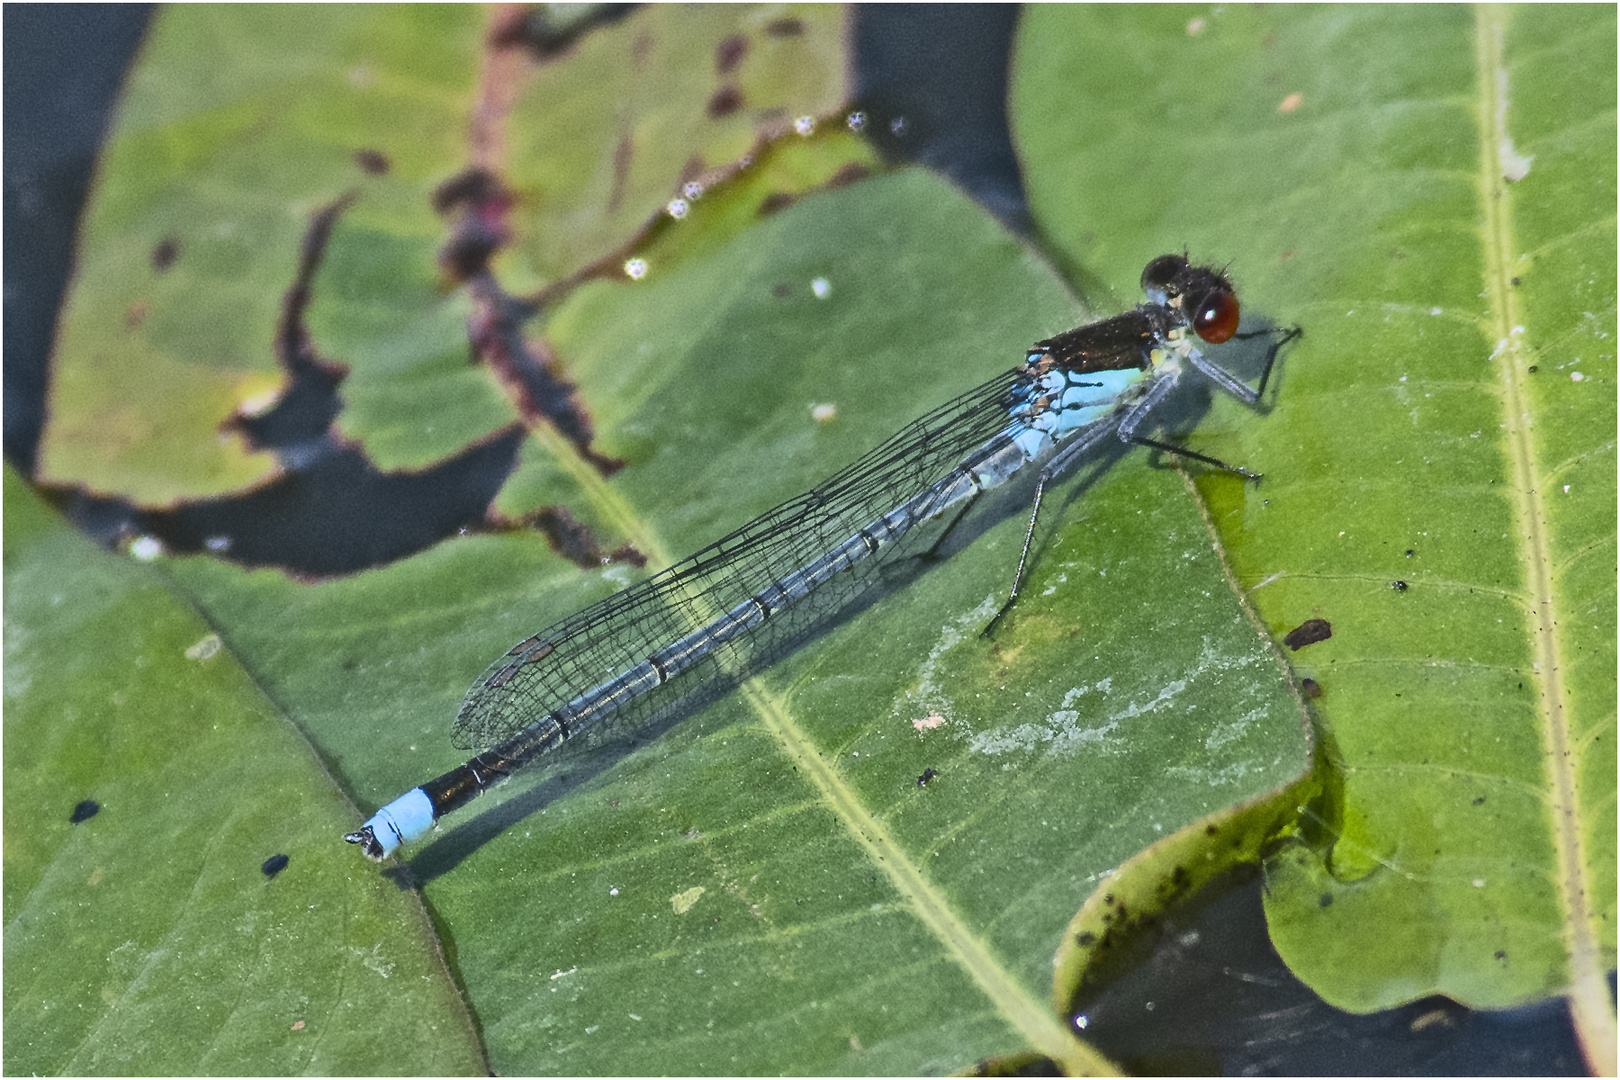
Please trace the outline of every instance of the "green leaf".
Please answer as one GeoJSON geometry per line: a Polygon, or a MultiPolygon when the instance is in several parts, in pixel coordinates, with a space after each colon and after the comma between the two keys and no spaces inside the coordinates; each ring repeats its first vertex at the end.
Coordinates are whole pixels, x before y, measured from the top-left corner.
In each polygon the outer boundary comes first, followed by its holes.
{"type": "Polygon", "coordinates": [[[5,475],[5,1063],[8,1073],[93,1074],[483,1072],[480,1049],[418,902],[336,851],[330,839],[353,815],[308,744],[253,684],[210,628],[148,568],[100,551],[60,521],[8,469],[5,475]],[[268,879],[260,865],[274,855],[286,855],[287,867],[268,879]],[[82,799],[101,808],[77,824],[70,820],[82,799]]]}
{"type": "Polygon", "coordinates": [[[416,465],[445,455],[510,418],[510,409],[466,363],[464,299],[438,296],[433,255],[442,229],[422,191],[449,173],[460,152],[477,69],[482,13],[474,7],[386,9],[331,5],[292,17],[273,8],[176,10],[155,17],[103,153],[94,197],[85,210],[76,278],[62,315],[52,368],[52,406],[40,450],[39,480],[83,485],[150,504],[238,489],[273,475],[274,459],[221,435],[220,426],[236,409],[260,410],[282,385],[273,348],[275,326],[312,210],[355,188],[363,195],[345,218],[345,241],[330,252],[347,318],[333,323],[314,313],[311,326],[326,353],[352,366],[343,425],[362,419],[358,432],[383,465],[416,465]],[[402,400],[401,383],[444,404],[431,426],[403,414],[419,399],[402,400]],[[383,155],[389,166],[381,176],[365,170],[355,156],[361,150],[383,155]]]}
{"type": "Polygon", "coordinates": [[[653,6],[627,20],[622,31],[586,34],[564,55],[544,64],[503,90],[517,94],[498,131],[500,162],[518,194],[513,243],[497,264],[505,287],[517,291],[563,278],[617,250],[674,196],[683,198],[696,218],[706,217],[705,194],[686,195],[682,187],[693,180],[706,190],[750,163],[768,139],[787,133],[798,119],[823,117],[844,103],[847,57],[840,9],[831,5],[653,6]]]}
{"type": "MultiPolygon", "coordinates": [[[[458,967],[499,1071],[947,1069],[1028,1044],[1064,1057],[1064,1035],[1043,1003],[1053,947],[1089,883],[1159,834],[1299,774],[1304,752],[1296,711],[1226,584],[1199,515],[1178,474],[1127,456],[1054,516],[1026,595],[994,643],[977,637],[1006,587],[1025,526],[1019,498],[990,515],[985,536],[733,695],[633,752],[611,746],[486,799],[410,860],[453,940],[458,967]]],[[[1030,340],[1077,320],[1060,284],[986,216],[938,181],[911,173],[808,199],[665,279],[587,288],[554,321],[555,338],[597,413],[606,449],[640,460],[590,493],[600,517],[630,514],[654,551],[685,551],[813,483],[925,409],[1005,367],[1007,341],[1030,340]],[[835,404],[835,421],[813,419],[816,403],[835,404]],[[818,275],[830,285],[823,301],[808,286],[818,275]]],[[[585,575],[523,536],[450,542],[400,565],[314,586],[192,559],[174,569],[275,697],[299,716],[369,806],[457,764],[445,732],[468,677],[513,642],[625,583],[622,567],[585,575]]]]}
{"type": "Polygon", "coordinates": [[[1614,11],[1606,7],[1187,9],[1032,8],[1020,32],[1013,116],[1036,219],[1071,260],[1119,277],[1147,250],[1188,246],[1197,257],[1228,258],[1251,311],[1306,328],[1279,386],[1275,413],[1236,436],[1237,457],[1267,472],[1262,503],[1207,491],[1224,548],[1264,620],[1279,637],[1308,618],[1327,619],[1333,635],[1290,656],[1325,692],[1314,704],[1330,765],[1325,797],[1304,815],[1305,839],[1268,863],[1267,915],[1280,953],[1328,1002],[1362,1012],[1441,992],[1476,1007],[1501,1007],[1571,990],[1590,1046],[1613,1048],[1613,1006],[1602,980],[1615,951],[1615,230],[1614,11]]]}
{"type": "MultiPolygon", "coordinates": [[[[327,257],[327,305],[310,312],[310,328],[324,354],[349,366],[338,433],[358,442],[382,469],[421,468],[515,418],[512,406],[468,360],[466,293],[445,293],[434,255],[447,236],[430,193],[473,162],[512,169],[511,242],[496,263],[508,290],[539,286],[639,239],[686,180],[726,177],[799,116],[819,116],[842,100],[842,45],[836,8],[650,8],[538,65],[524,45],[488,48],[487,12],[470,4],[399,10],[330,5],[295,18],[273,8],[167,10],[156,17],[111,133],[82,230],[81,256],[53,355],[53,404],[41,446],[38,478],[158,504],[238,489],[273,476],[276,462],[219,429],[233,411],[262,412],[283,389],[273,347],[275,326],[312,211],[350,190],[360,193],[327,257]],[[731,37],[743,45],[722,71],[717,54],[731,37]],[[722,88],[733,92],[724,111],[708,107],[722,88]],[[436,403],[430,422],[420,415],[424,399],[436,403]]],[[[850,159],[848,149],[764,172],[786,190],[817,184],[850,159]]]]}
{"type": "MultiPolygon", "coordinates": [[[[1131,855],[1193,821],[1298,779],[1308,755],[1296,701],[1227,578],[1200,504],[1216,500],[1227,515],[1264,515],[1266,494],[1230,476],[1209,477],[1196,497],[1178,471],[1121,447],[1048,495],[1024,596],[992,640],[978,636],[1007,589],[1024,535],[1029,484],[984,501],[938,564],[900,565],[883,596],[756,680],[657,737],[583,748],[481,800],[408,858],[496,1072],[940,1072],[1031,1046],[1074,1069],[1108,1069],[1046,1004],[1053,951],[1085,894],[1131,855]]],[[[636,232],[670,190],[639,179],[640,215],[586,205],[574,262],[646,242],[650,274],[590,281],[532,324],[592,412],[600,449],[630,463],[608,481],[541,425],[500,502],[514,511],[560,501],[612,546],[631,538],[657,568],[844,466],[922,412],[1016,364],[1029,343],[1085,320],[1062,278],[950,186],[917,172],[805,194],[870,155],[825,139],[771,144],[684,220],[636,232]]],[[[234,37],[228,13],[168,10],[147,53],[167,65],[140,74],[104,170],[69,323],[121,327],[130,296],[83,281],[118,282],[163,235],[123,191],[185,207],[177,188],[250,192],[275,223],[235,255],[234,274],[176,279],[170,355],[206,356],[214,340],[232,340],[267,386],[275,299],[288,286],[306,211],[353,185],[350,155],[404,124],[417,156],[375,213],[373,180],[336,228],[308,318],[316,349],[352,368],[339,428],[389,463],[428,463],[516,416],[486,372],[466,368],[461,291],[437,298],[432,186],[476,156],[456,144],[495,57],[463,15],[338,11],[320,39],[254,12],[257,79],[228,94],[196,87],[188,47],[234,37]],[[310,95],[336,95],[321,115],[347,117],[345,82],[413,100],[337,139],[302,117],[310,95]],[[194,154],[151,181],[124,175],[142,139],[194,154]],[[289,82],[272,96],[257,88],[288,54],[289,82]],[[227,147],[188,131],[240,124],[227,147]],[[214,278],[253,296],[233,310],[214,278]],[[215,325],[188,314],[192,291],[215,325]]],[[[343,787],[368,809],[458,763],[446,733],[466,683],[511,643],[634,580],[627,566],[581,572],[528,533],[457,537],[407,560],[345,578],[312,582],[193,557],[163,563],[169,597],[194,604],[254,686],[303,732],[343,787]]],[[[170,396],[203,417],[180,442],[127,440],[114,415],[76,410],[112,354],[64,332],[59,390],[83,470],[143,499],[237,483],[208,441],[246,387],[199,363],[192,399],[182,374],[127,413],[171,417],[170,396]]],[[[635,14],[548,63],[583,84],[676,16],[659,9],[635,14]]],[[[550,284],[570,263],[543,261],[563,226],[518,214],[513,245],[494,261],[502,283],[550,284]]],[[[418,925],[373,898],[386,881],[337,840],[358,814],[329,824],[328,853],[366,886],[331,881],[321,894],[416,932],[418,925]]],[[[1208,451],[1248,464],[1236,431],[1276,420],[1217,407],[1208,451]]],[[[599,161],[634,117],[578,129],[541,127],[524,138],[580,141],[599,161]]],[[[1125,307],[1142,262],[1165,249],[1152,237],[1128,271],[1104,270],[1125,307]]],[[[520,193],[555,181],[532,162],[499,160],[520,193]]],[[[85,650],[86,692],[113,693],[96,650],[85,650]]],[[[243,901],[228,894],[207,911],[211,924],[236,926],[243,901]]],[[[62,975],[83,993],[101,969],[80,960],[62,975]]],[[[1189,394],[1175,432],[1201,424],[1203,407],[1189,394]]],[[[713,32],[684,61],[717,67],[713,32]]],[[[266,752],[249,746],[228,759],[262,768],[266,752]]],[[[753,42],[772,24],[740,8],[753,42]]],[[[352,1071],[400,1069],[383,1056],[352,1071]]],[[[273,830],[278,800],[254,820],[273,830]]],[[[196,217],[220,233],[224,211],[196,217]]]]}

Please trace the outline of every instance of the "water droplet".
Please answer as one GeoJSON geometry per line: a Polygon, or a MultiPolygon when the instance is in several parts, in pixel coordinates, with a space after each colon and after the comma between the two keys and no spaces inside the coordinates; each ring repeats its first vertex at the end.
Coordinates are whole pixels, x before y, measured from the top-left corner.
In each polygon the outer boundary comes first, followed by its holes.
{"type": "Polygon", "coordinates": [[[797,133],[803,136],[807,136],[813,133],[815,126],[814,118],[808,116],[804,116],[797,119],[794,126],[797,133]]]}
{"type": "Polygon", "coordinates": [[[649,266],[644,259],[637,257],[627,260],[624,266],[624,273],[633,280],[640,280],[649,272],[649,266]]]}
{"type": "Polygon", "coordinates": [[[676,198],[669,201],[666,207],[668,214],[673,218],[678,220],[683,218],[687,215],[689,208],[687,201],[682,198],[676,198]]]}

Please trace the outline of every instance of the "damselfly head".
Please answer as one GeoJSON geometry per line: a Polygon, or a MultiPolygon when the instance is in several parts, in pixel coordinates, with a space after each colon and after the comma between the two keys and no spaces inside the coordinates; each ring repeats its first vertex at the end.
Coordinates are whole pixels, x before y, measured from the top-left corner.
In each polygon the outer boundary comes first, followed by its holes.
{"type": "Polygon", "coordinates": [[[1186,257],[1170,254],[1159,257],[1148,263],[1141,276],[1141,287],[1153,302],[1161,304],[1168,303],[1172,297],[1180,295],[1179,281],[1191,268],[1186,257]]]}
{"type": "Polygon", "coordinates": [[[1199,337],[1212,345],[1228,341],[1236,332],[1240,321],[1240,306],[1230,281],[1221,273],[1209,268],[1192,266],[1185,257],[1171,254],[1158,257],[1150,262],[1144,270],[1141,281],[1143,290],[1154,303],[1180,308],[1199,337]]]}

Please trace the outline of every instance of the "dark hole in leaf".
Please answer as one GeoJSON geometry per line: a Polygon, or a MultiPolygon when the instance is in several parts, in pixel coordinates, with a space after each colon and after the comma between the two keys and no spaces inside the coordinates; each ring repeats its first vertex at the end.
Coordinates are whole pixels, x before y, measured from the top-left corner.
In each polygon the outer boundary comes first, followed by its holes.
{"type": "Polygon", "coordinates": [[[251,413],[239,409],[221,424],[223,430],[240,432],[252,448],[294,448],[294,453],[323,455],[330,425],[342,407],[336,391],[347,376],[347,365],[321,357],[302,320],[313,294],[312,283],[337,220],[356,198],[350,193],[317,210],[303,241],[297,274],[283,298],[283,310],[275,331],[274,353],[289,382],[271,408],[251,413]]]}
{"type": "Polygon", "coordinates": [[[385,175],[391,170],[391,161],[388,156],[380,151],[372,149],[361,149],[355,151],[352,156],[353,160],[360,169],[369,175],[385,175]]]}
{"type": "Polygon", "coordinates": [[[727,75],[734,70],[747,52],[748,42],[744,35],[734,34],[721,41],[716,48],[715,60],[717,75],[727,75]]]}
{"type": "Polygon", "coordinates": [[[737,111],[744,107],[744,99],[741,93],[735,86],[725,85],[716,90],[707,103],[705,109],[706,116],[711,119],[719,119],[737,111]]]}
{"type": "Polygon", "coordinates": [[[131,513],[141,531],[151,532],[176,554],[210,552],[244,565],[278,565],[292,572],[317,576],[351,572],[403,558],[461,530],[482,527],[488,505],[515,464],[526,430],[516,424],[423,471],[380,471],[357,449],[348,447],[250,492],[131,513]],[[230,539],[222,550],[218,538],[230,539]]]}
{"type": "Polygon", "coordinates": [[[765,32],[772,37],[792,37],[801,36],[805,31],[805,27],[802,21],[794,17],[784,17],[773,20],[765,26],[765,32]]]}
{"type": "Polygon", "coordinates": [[[150,258],[152,269],[158,273],[163,273],[170,269],[178,257],[180,246],[178,239],[171,237],[165,237],[154,246],[150,258]]]}

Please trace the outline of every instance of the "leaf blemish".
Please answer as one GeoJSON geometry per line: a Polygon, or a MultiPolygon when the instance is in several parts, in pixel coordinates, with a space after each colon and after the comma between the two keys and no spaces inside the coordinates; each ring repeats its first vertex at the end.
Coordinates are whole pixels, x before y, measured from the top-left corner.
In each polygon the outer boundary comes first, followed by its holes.
{"type": "Polygon", "coordinates": [[[391,160],[387,155],[380,151],[373,149],[359,149],[353,153],[352,158],[355,163],[364,173],[374,176],[386,175],[391,169],[391,160]]]}
{"type": "Polygon", "coordinates": [[[744,99],[741,93],[735,86],[725,85],[716,90],[705,105],[705,115],[712,120],[720,119],[738,111],[744,107],[744,99]]]}
{"type": "Polygon", "coordinates": [[[748,39],[740,34],[734,34],[725,38],[717,45],[715,55],[716,72],[720,75],[726,75],[734,71],[748,51],[748,39]]]}
{"type": "Polygon", "coordinates": [[[164,273],[173,266],[178,257],[180,248],[179,241],[173,237],[165,237],[154,246],[150,257],[152,269],[157,273],[164,273]]]}
{"type": "Polygon", "coordinates": [[[1328,620],[1316,618],[1306,620],[1284,637],[1284,642],[1291,650],[1296,651],[1308,645],[1332,638],[1332,628],[1328,620]]]}

